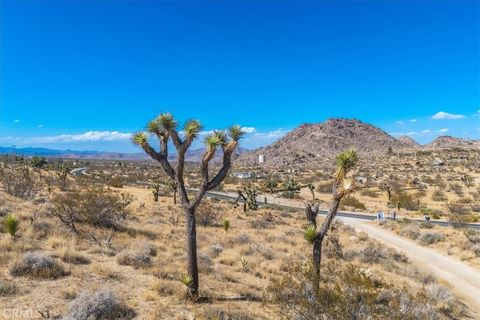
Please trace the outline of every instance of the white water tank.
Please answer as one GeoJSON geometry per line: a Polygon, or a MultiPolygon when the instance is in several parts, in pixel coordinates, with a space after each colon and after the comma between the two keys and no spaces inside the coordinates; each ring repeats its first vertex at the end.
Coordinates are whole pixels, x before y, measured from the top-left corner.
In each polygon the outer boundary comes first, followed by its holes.
{"type": "Polygon", "coordinates": [[[261,154],[258,159],[259,163],[265,163],[265,155],[261,154]]]}

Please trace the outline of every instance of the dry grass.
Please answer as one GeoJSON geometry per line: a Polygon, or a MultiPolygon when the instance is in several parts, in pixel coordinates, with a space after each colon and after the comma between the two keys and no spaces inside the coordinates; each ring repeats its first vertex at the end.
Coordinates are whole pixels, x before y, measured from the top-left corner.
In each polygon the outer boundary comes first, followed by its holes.
{"type": "MultiPolygon", "coordinates": [[[[115,293],[115,299],[105,294],[110,302],[121,301],[122,310],[134,310],[139,319],[278,319],[278,306],[266,299],[265,291],[273,279],[278,279],[288,274],[289,266],[306,262],[311,254],[311,246],[301,237],[305,221],[302,214],[271,209],[263,209],[253,212],[243,213],[241,208],[234,209],[230,203],[210,202],[209,208],[217,211],[219,217],[230,220],[230,228],[226,232],[218,222],[197,227],[201,295],[207,298],[204,304],[188,304],[184,298],[184,287],[180,280],[185,273],[186,264],[184,218],[180,207],[174,205],[172,199],[163,196],[158,203],[154,202],[149,189],[124,186],[121,191],[133,195],[134,200],[130,207],[131,213],[122,229],[115,232],[109,242],[95,243],[84,237],[70,233],[51,217],[43,216],[34,222],[49,224],[48,232],[40,236],[29,221],[34,203],[16,199],[0,193],[10,210],[15,210],[21,220],[20,236],[14,243],[4,234],[0,234],[0,271],[7,273],[12,261],[19,261],[12,274],[28,277],[9,277],[0,284],[0,305],[8,307],[37,308],[48,310],[52,316],[72,314],[71,306],[81,304],[89,307],[94,305],[82,292],[94,293],[106,289],[115,293]],[[28,252],[36,250],[54,261],[51,272],[33,272],[21,258],[28,252]],[[178,224],[172,222],[171,216],[179,217],[178,224]],[[60,280],[47,280],[62,275],[60,280]]],[[[425,277],[412,269],[402,257],[371,242],[365,234],[356,232],[348,226],[337,224],[327,244],[325,261],[336,261],[344,264],[346,259],[353,260],[366,270],[374,272],[396,287],[404,287],[413,292],[422,287],[421,282],[425,277]],[[392,266],[402,266],[400,275],[392,266]]],[[[431,244],[435,246],[441,242],[431,244]]]]}

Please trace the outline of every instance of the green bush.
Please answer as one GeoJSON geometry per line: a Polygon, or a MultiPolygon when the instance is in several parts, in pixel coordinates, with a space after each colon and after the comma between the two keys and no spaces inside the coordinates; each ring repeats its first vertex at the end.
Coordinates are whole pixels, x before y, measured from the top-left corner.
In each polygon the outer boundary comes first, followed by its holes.
{"type": "Polygon", "coordinates": [[[11,214],[8,214],[3,220],[3,225],[5,232],[6,232],[11,235],[9,236],[15,237],[17,232],[18,232],[19,228],[20,221],[17,218],[11,214]]]}

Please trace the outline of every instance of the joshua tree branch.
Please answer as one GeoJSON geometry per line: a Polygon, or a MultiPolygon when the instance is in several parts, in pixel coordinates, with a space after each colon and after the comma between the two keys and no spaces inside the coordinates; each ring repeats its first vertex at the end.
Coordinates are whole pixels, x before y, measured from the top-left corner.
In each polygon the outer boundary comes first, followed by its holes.
{"type": "Polygon", "coordinates": [[[234,150],[234,148],[229,148],[231,149],[224,148],[223,151],[223,163],[222,167],[216,175],[208,182],[207,187],[207,191],[216,188],[225,178],[231,166],[231,156],[234,150]]]}
{"type": "Polygon", "coordinates": [[[147,143],[145,143],[141,145],[142,149],[153,159],[158,161],[161,165],[164,170],[170,178],[175,179],[176,175],[175,171],[174,170],[168,160],[168,153],[166,147],[160,149],[165,149],[161,152],[157,152],[147,143]]]}

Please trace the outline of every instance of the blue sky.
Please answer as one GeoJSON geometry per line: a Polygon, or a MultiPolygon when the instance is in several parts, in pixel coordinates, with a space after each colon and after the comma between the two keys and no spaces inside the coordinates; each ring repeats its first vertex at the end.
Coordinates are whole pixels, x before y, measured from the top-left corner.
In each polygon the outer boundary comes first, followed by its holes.
{"type": "Polygon", "coordinates": [[[208,130],[239,123],[249,130],[244,146],[251,148],[270,143],[301,123],[323,121],[331,117],[355,118],[378,126],[391,134],[408,134],[424,144],[441,134],[480,139],[480,3],[475,1],[359,2],[186,2],[2,1],[0,15],[0,145],[34,146],[131,152],[138,150],[128,142],[128,133],[142,128],[148,120],[161,112],[170,111],[181,121],[191,118],[199,118],[208,130]]]}

